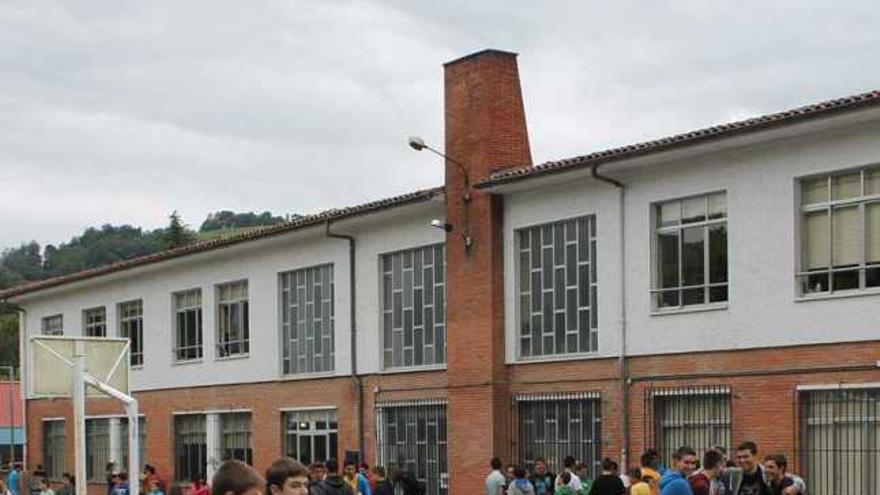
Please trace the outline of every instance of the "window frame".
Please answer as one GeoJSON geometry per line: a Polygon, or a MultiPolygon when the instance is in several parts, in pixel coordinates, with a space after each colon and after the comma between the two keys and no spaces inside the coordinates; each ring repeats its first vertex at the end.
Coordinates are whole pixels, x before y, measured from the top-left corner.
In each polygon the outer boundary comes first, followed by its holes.
{"type": "Polygon", "coordinates": [[[236,459],[252,466],[254,461],[253,430],[253,417],[251,411],[230,411],[217,413],[217,441],[215,458],[221,461],[236,459]],[[227,445],[227,441],[234,444],[241,442],[246,443],[246,447],[243,448],[244,458],[235,457],[238,445],[230,449],[227,445]]]}
{"type": "MultiPolygon", "coordinates": [[[[278,354],[282,376],[289,377],[305,377],[334,375],[336,368],[336,270],[335,263],[327,262],[278,272],[277,278],[278,288],[278,337],[279,341],[278,354]],[[294,356],[299,361],[299,354],[295,356],[292,342],[296,324],[290,321],[290,314],[295,292],[298,286],[295,278],[298,273],[302,273],[303,283],[307,283],[310,270],[314,272],[323,269],[329,269],[329,281],[330,291],[328,320],[330,328],[327,332],[329,339],[329,356],[322,356],[322,360],[330,362],[326,369],[315,370],[317,361],[313,353],[312,358],[312,369],[298,371],[298,365],[294,365],[294,356]]],[[[303,311],[308,315],[308,301],[305,294],[302,300],[306,303],[306,307],[303,311]]],[[[304,358],[307,369],[309,363],[308,354],[304,358]]],[[[308,294],[307,288],[304,284],[303,289],[308,294]]],[[[322,341],[325,336],[322,332],[322,341]]]]}
{"type": "Polygon", "coordinates": [[[41,335],[48,336],[64,336],[63,313],[41,317],[41,335]],[[57,330],[50,328],[50,323],[57,320],[58,324],[57,330]]]}
{"type": "Polygon", "coordinates": [[[249,279],[240,279],[233,281],[217,284],[215,288],[215,360],[221,360],[248,358],[250,353],[250,336],[249,279]],[[237,305],[239,308],[239,336],[238,340],[224,339],[223,323],[232,324],[225,320],[231,320],[231,309],[224,320],[223,307],[231,307],[237,305]],[[222,299],[221,295],[224,288],[232,289],[239,285],[244,285],[244,297],[228,301],[222,299]],[[238,352],[233,353],[228,350],[238,344],[238,352]]]}
{"type": "Polygon", "coordinates": [[[143,299],[135,299],[118,303],[116,304],[117,317],[117,329],[119,337],[128,338],[130,343],[130,366],[134,369],[142,368],[144,364],[144,306],[143,299]],[[140,307],[137,316],[126,316],[127,307],[136,304],[140,307]],[[131,338],[129,325],[133,325],[136,321],[136,326],[137,336],[136,340],[131,338]],[[123,331],[124,328],[129,330],[123,331]]]}
{"type": "Polygon", "coordinates": [[[85,421],[86,465],[87,483],[102,483],[106,482],[106,462],[113,457],[112,452],[112,432],[110,417],[86,417],[85,421]],[[95,447],[94,442],[97,438],[105,439],[104,449],[95,451],[95,447]],[[100,425],[101,431],[95,433],[95,427],[100,425]]]}
{"type": "Polygon", "coordinates": [[[46,477],[51,481],[59,481],[66,470],[66,450],[67,446],[66,429],[66,420],[61,418],[42,419],[42,463],[46,472],[46,477]],[[47,454],[52,451],[51,457],[47,457],[47,454]],[[50,427],[55,431],[48,431],[50,427]],[[60,449],[60,453],[54,451],[60,449]],[[60,428],[56,425],[61,424],[60,428]],[[52,462],[48,462],[50,458],[52,462]]]}
{"type": "Polygon", "coordinates": [[[174,474],[172,478],[176,481],[186,483],[195,481],[199,475],[206,475],[209,459],[211,454],[208,450],[208,433],[209,423],[206,413],[188,413],[178,414],[174,413],[172,417],[172,451],[174,455],[174,474]],[[187,456],[180,455],[180,450],[185,444],[188,452],[195,447],[196,451],[196,462],[201,461],[198,473],[181,473],[181,467],[185,467],[188,472],[190,467],[188,460],[185,464],[181,464],[187,456]],[[193,423],[185,432],[181,432],[182,428],[178,425],[178,421],[183,422],[188,420],[193,423]],[[187,439],[202,440],[198,442],[183,442],[179,435],[187,434],[187,439]],[[183,478],[181,474],[187,474],[189,478],[183,478]]]}
{"type": "Polygon", "coordinates": [[[201,362],[204,358],[204,301],[201,287],[172,292],[172,301],[173,325],[175,330],[172,345],[172,364],[178,364],[194,363],[201,362]],[[190,329],[188,327],[181,329],[179,323],[182,314],[185,321],[189,312],[194,312],[196,330],[192,331],[196,342],[189,346],[187,339],[190,329]],[[178,306],[178,298],[187,296],[189,294],[198,294],[198,305],[178,306]],[[195,350],[195,357],[181,356],[181,352],[195,350]],[[184,345],[180,346],[181,339],[179,333],[184,330],[183,341],[184,345]]]}
{"type": "Polygon", "coordinates": [[[82,314],[83,335],[87,337],[107,337],[107,314],[106,307],[104,305],[83,309],[82,314]],[[95,321],[93,317],[96,313],[100,313],[103,318],[99,321],[95,321]],[[103,329],[99,335],[94,335],[94,330],[99,327],[103,329]]]}
{"type": "Polygon", "coordinates": [[[281,431],[282,437],[281,446],[282,450],[281,455],[293,458],[307,465],[314,462],[323,462],[330,458],[338,458],[339,437],[338,410],[334,406],[320,409],[289,409],[281,411],[281,431]],[[301,448],[301,441],[302,437],[309,437],[310,459],[303,459],[301,448]],[[326,454],[325,459],[319,459],[316,453],[315,445],[319,438],[324,444],[326,454]],[[289,426],[294,419],[297,424],[297,428],[293,429],[289,426]],[[302,423],[308,423],[308,428],[302,428],[302,423]],[[321,428],[319,423],[324,423],[325,427],[321,428]],[[303,430],[307,433],[299,433],[303,430]]]}
{"type": "Polygon", "coordinates": [[[375,446],[377,463],[388,468],[395,465],[413,473],[426,489],[426,495],[448,495],[449,461],[448,404],[445,399],[423,399],[410,401],[392,402],[380,402],[375,405],[376,425],[376,439],[375,446]],[[433,419],[435,423],[433,427],[436,453],[437,455],[433,462],[436,466],[436,479],[431,478],[430,461],[425,466],[425,478],[419,476],[418,467],[411,469],[412,459],[419,460],[419,446],[425,445],[425,459],[428,460],[428,444],[431,438],[428,422],[433,419]],[[425,438],[421,438],[421,430],[416,427],[395,428],[394,432],[401,434],[395,435],[398,440],[396,444],[389,443],[390,423],[387,412],[394,409],[396,424],[402,419],[416,418],[416,426],[421,421],[425,423],[425,438]],[[404,452],[403,466],[396,464],[390,459],[404,452]],[[410,433],[415,433],[416,439],[412,440],[410,433]],[[400,445],[406,446],[402,451],[400,445]],[[446,471],[443,470],[444,460],[446,471]],[[401,444],[400,438],[405,439],[401,444]],[[396,449],[391,445],[398,445],[396,449]]]}

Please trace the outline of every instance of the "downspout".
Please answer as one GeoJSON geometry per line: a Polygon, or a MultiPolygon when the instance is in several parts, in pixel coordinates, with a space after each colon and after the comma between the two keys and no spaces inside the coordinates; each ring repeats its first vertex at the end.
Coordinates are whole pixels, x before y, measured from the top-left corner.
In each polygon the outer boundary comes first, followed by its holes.
{"type": "Polygon", "coordinates": [[[628,466],[629,440],[629,388],[627,362],[627,315],[626,308],[627,304],[626,279],[626,247],[625,228],[626,224],[625,193],[626,189],[623,183],[615,179],[599,174],[600,163],[591,165],[591,175],[593,179],[612,185],[619,191],[619,209],[620,277],[621,296],[620,321],[620,353],[618,359],[618,370],[621,411],[621,425],[620,429],[621,441],[620,466],[628,466]]]}
{"type": "MultiPolygon", "coordinates": [[[[25,318],[27,313],[26,309],[16,304],[10,303],[6,300],[0,301],[0,308],[7,308],[16,310],[19,314],[19,388],[22,406],[22,467],[27,470],[28,461],[28,435],[27,412],[27,389],[28,385],[25,382],[26,358],[26,347],[27,337],[25,329],[25,318]]],[[[14,424],[14,417],[9,419],[14,424]]]]}
{"type": "Polygon", "coordinates": [[[355,386],[357,398],[357,417],[356,426],[358,434],[359,462],[365,462],[365,437],[363,421],[364,403],[363,382],[357,370],[357,335],[356,312],[356,240],[354,236],[334,233],[330,231],[332,221],[327,221],[325,225],[325,233],[327,237],[347,240],[349,244],[349,266],[350,272],[349,276],[350,306],[350,334],[351,376],[355,386]]]}

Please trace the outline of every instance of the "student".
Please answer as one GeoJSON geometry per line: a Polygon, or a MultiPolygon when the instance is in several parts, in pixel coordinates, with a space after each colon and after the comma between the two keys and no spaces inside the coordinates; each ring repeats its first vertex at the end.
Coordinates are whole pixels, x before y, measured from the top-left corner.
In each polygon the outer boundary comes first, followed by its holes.
{"type": "Polygon", "coordinates": [[[114,479],[112,494],[110,495],[129,495],[130,493],[129,485],[128,480],[128,476],[127,472],[123,471],[118,473],[117,473],[114,479]]]}
{"type": "Polygon", "coordinates": [[[570,456],[566,456],[563,461],[564,472],[568,472],[570,475],[570,480],[568,484],[574,494],[582,494],[583,487],[581,479],[576,474],[574,470],[576,463],[575,457],[570,456]]]}
{"type": "Polygon", "coordinates": [[[621,495],[626,493],[626,489],[618,473],[618,465],[616,461],[606,457],[601,463],[602,474],[596,478],[591,487],[589,495],[621,495]]]}
{"type": "Polygon", "coordinates": [[[149,481],[149,486],[147,494],[150,495],[164,495],[164,494],[161,488],[161,483],[156,479],[149,481]]]}
{"type": "Polygon", "coordinates": [[[651,495],[652,491],[651,482],[652,478],[648,476],[644,476],[640,468],[633,468],[628,473],[630,478],[633,482],[630,488],[630,495],[651,495]]]}
{"type": "Polygon", "coordinates": [[[586,494],[590,492],[593,481],[590,477],[590,470],[586,464],[581,462],[576,464],[575,469],[575,474],[581,481],[582,490],[581,493],[586,494]]]}
{"type": "Polygon", "coordinates": [[[526,473],[523,467],[518,466],[514,468],[514,479],[508,486],[508,495],[535,495],[534,488],[531,483],[526,477],[526,473]]]}
{"type": "Polygon", "coordinates": [[[369,466],[366,462],[362,462],[359,466],[359,471],[360,475],[366,479],[369,486],[371,492],[375,493],[376,482],[375,478],[369,466]]]}
{"type": "Polygon", "coordinates": [[[11,495],[11,493],[8,489],[6,482],[1,478],[0,479],[0,495],[11,495]]]}
{"type": "MultiPolygon", "coordinates": [[[[392,468],[390,472],[390,477],[395,487],[399,487],[402,495],[425,495],[426,490],[422,483],[410,472],[404,471],[398,468],[392,468]]],[[[499,461],[499,468],[500,466],[500,459],[499,461]]]]}
{"type": "Polygon", "coordinates": [[[39,495],[55,495],[55,492],[50,488],[47,480],[43,477],[36,477],[35,482],[39,495]]]}
{"type": "Polygon", "coordinates": [[[546,461],[544,458],[539,457],[535,462],[534,466],[534,470],[529,479],[533,486],[536,495],[552,495],[554,490],[554,485],[556,476],[552,472],[548,471],[546,461]]]}
{"type": "Polygon", "coordinates": [[[22,465],[16,461],[15,463],[11,463],[11,468],[6,480],[7,484],[7,488],[11,495],[21,495],[21,471],[22,465]]]}
{"type": "Polygon", "coordinates": [[[346,464],[344,468],[344,480],[348,483],[352,490],[352,493],[356,495],[371,495],[371,491],[368,483],[365,477],[360,474],[356,465],[352,463],[350,464],[346,464]]]}
{"type": "Polygon", "coordinates": [[[311,463],[308,468],[308,476],[309,480],[308,485],[309,491],[314,486],[324,479],[325,473],[323,465],[319,463],[311,463]]]}
{"type": "Polygon", "coordinates": [[[107,493],[108,495],[112,494],[116,477],[117,472],[116,471],[115,463],[111,461],[106,464],[105,469],[107,489],[107,493]]]}
{"type": "Polygon", "coordinates": [[[659,454],[654,448],[649,448],[644,451],[640,458],[640,466],[641,478],[649,477],[652,481],[648,483],[651,487],[651,495],[659,495],[659,482],[661,478],[661,474],[659,470],[659,454]]]}
{"type": "Polygon", "coordinates": [[[556,477],[556,485],[554,495],[573,495],[575,493],[571,487],[571,483],[572,475],[567,471],[563,471],[556,477]]]}
{"type": "Polygon", "coordinates": [[[336,459],[332,458],[326,460],[324,464],[327,474],[324,480],[321,481],[310,488],[310,494],[315,495],[352,495],[353,492],[348,484],[338,473],[338,463],[336,459]]]}
{"type": "Polygon", "coordinates": [[[281,457],[274,462],[266,471],[265,476],[267,488],[267,495],[308,495],[308,487],[309,481],[307,469],[303,464],[289,457],[281,457]]]}
{"type": "MultiPolygon", "coordinates": [[[[195,481],[192,486],[191,495],[210,495],[210,489],[207,484],[206,480],[204,476],[200,476],[195,481]]],[[[173,493],[168,495],[174,495],[173,493]]]]}
{"type": "Polygon", "coordinates": [[[743,475],[742,482],[737,493],[739,495],[771,495],[772,493],[764,478],[764,475],[757,457],[758,449],[756,444],[751,441],[744,441],[738,447],[736,453],[736,459],[738,466],[742,469],[743,475]]]}
{"type": "Polygon", "coordinates": [[[486,495],[499,495],[503,494],[506,480],[504,474],[502,474],[501,469],[502,464],[500,458],[494,456],[490,461],[490,465],[491,471],[487,476],[484,483],[486,495]]]}
{"type": "Polygon", "coordinates": [[[211,495],[264,495],[265,486],[265,482],[254,469],[243,462],[236,460],[227,460],[222,463],[212,478],[211,489],[211,495]]]}
{"type": "Polygon", "coordinates": [[[143,492],[145,493],[149,492],[150,488],[150,484],[154,481],[159,482],[161,489],[161,482],[157,476],[155,468],[149,464],[145,464],[142,472],[140,476],[141,484],[143,492]]]}
{"type": "Polygon", "coordinates": [[[724,465],[724,459],[722,454],[718,450],[710,449],[704,453],[703,459],[702,468],[689,477],[688,481],[694,495],[710,495],[713,481],[718,480],[723,473],[724,465]]]}
{"type": "Polygon", "coordinates": [[[75,495],[75,477],[66,471],[62,476],[61,487],[56,491],[56,495],[75,495]]]}
{"type": "Polygon", "coordinates": [[[693,495],[687,479],[695,471],[697,460],[696,453],[691,447],[683,446],[678,449],[673,455],[673,469],[669,470],[660,480],[660,485],[661,495],[693,495]]]}
{"type": "Polygon", "coordinates": [[[798,495],[802,494],[806,491],[802,480],[787,473],[787,460],[785,456],[781,454],[771,454],[764,457],[763,467],[770,490],[773,495],[798,495]]]}
{"type": "Polygon", "coordinates": [[[373,491],[373,495],[394,495],[394,487],[390,480],[387,479],[385,469],[381,466],[373,466],[370,471],[372,475],[372,479],[375,483],[375,490],[373,491]]]}

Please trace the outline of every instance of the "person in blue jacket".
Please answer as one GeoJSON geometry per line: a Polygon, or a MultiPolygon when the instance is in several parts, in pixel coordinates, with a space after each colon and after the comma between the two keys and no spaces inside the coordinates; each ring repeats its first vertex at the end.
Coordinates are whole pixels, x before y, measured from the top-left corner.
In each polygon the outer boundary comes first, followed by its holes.
{"type": "Polygon", "coordinates": [[[673,455],[673,467],[664,474],[660,481],[660,495],[693,495],[688,479],[696,468],[697,458],[696,453],[692,447],[682,446],[673,455]]]}

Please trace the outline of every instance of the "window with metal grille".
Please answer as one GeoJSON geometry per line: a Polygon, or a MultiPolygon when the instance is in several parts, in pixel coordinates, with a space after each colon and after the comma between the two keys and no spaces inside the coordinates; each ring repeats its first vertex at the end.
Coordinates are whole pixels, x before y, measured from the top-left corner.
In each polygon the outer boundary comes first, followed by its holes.
{"type": "Polygon", "coordinates": [[[727,210],[726,192],[719,192],[655,204],[654,284],[652,290],[653,308],[658,309],[670,309],[724,302],[728,301],[727,210]]]}
{"type": "Polygon", "coordinates": [[[334,281],[333,265],[329,264],[280,273],[282,316],[283,370],[285,374],[314,373],[333,371],[335,366],[334,281]]]}
{"type": "Polygon", "coordinates": [[[201,289],[196,289],[174,294],[176,321],[176,343],[174,351],[176,361],[181,361],[201,359],[203,354],[202,344],[203,340],[202,323],[201,289]]]}
{"type": "Polygon", "coordinates": [[[852,389],[800,391],[799,395],[800,433],[800,474],[804,477],[811,494],[816,495],[880,495],[880,388],[852,389]]]}
{"type": "Polygon", "coordinates": [[[385,369],[403,367],[439,365],[446,362],[445,293],[445,254],[443,244],[438,244],[386,254],[381,256],[383,299],[383,365],[385,369]]]}
{"type": "Polygon", "coordinates": [[[47,477],[51,480],[60,480],[65,470],[65,454],[66,450],[65,431],[65,420],[47,420],[43,422],[43,465],[47,477]]]}
{"type": "MultiPolygon", "coordinates": [[[[126,468],[129,464],[129,453],[128,448],[129,444],[128,433],[128,418],[120,418],[120,439],[121,461],[120,465],[126,468]]],[[[146,419],[140,416],[138,431],[138,456],[142,464],[148,462],[145,458],[145,451],[147,431],[146,430],[146,419]]]]}
{"type": "Polygon", "coordinates": [[[130,340],[130,358],[131,366],[142,366],[144,362],[143,331],[143,304],[141,300],[136,300],[118,304],[119,326],[119,336],[130,340]]]}
{"type": "Polygon", "coordinates": [[[83,310],[83,319],[85,334],[85,336],[92,337],[106,337],[106,309],[104,306],[83,310]]]}
{"type": "Polygon", "coordinates": [[[800,181],[801,215],[801,264],[798,276],[801,294],[827,293],[880,288],[880,168],[874,167],[807,178],[800,181]]]}
{"type": "Polygon", "coordinates": [[[649,446],[653,445],[659,451],[663,465],[672,465],[672,455],[680,446],[691,446],[698,454],[716,446],[721,446],[729,451],[731,447],[731,397],[730,388],[726,386],[702,386],[681,388],[657,388],[645,390],[645,444],[649,446]]]}
{"type": "Polygon", "coordinates": [[[252,438],[251,427],[251,414],[248,412],[219,413],[219,443],[216,458],[222,460],[236,459],[251,465],[253,464],[253,451],[251,442],[252,438]]]}
{"type": "Polygon", "coordinates": [[[55,315],[53,316],[45,317],[41,319],[42,333],[44,335],[63,335],[63,315],[55,315]]]}
{"type": "Polygon", "coordinates": [[[106,482],[106,464],[108,460],[112,458],[110,442],[110,418],[96,418],[94,419],[86,419],[86,463],[87,481],[92,482],[106,482]]]}
{"type": "Polygon", "coordinates": [[[298,460],[305,465],[317,462],[323,462],[330,458],[338,458],[338,433],[337,412],[334,408],[330,410],[300,411],[284,412],[282,416],[282,426],[284,434],[284,455],[298,460]]]}
{"type": "Polygon", "coordinates": [[[598,393],[589,392],[583,393],[523,395],[517,396],[513,400],[515,433],[513,436],[514,452],[519,464],[531,470],[537,459],[543,458],[551,471],[560,472],[563,468],[563,459],[567,456],[571,456],[588,467],[591,480],[601,473],[599,468],[601,461],[601,401],[598,393]]]}
{"type": "Polygon", "coordinates": [[[518,230],[518,271],[519,355],[524,358],[558,354],[568,354],[594,352],[598,350],[598,336],[596,242],[596,221],[593,215],[518,230]]]}
{"type": "Polygon", "coordinates": [[[207,451],[206,416],[201,414],[175,415],[174,420],[175,470],[175,480],[183,482],[191,482],[206,477],[207,451]]]}
{"type": "Polygon", "coordinates": [[[425,486],[427,495],[446,495],[448,490],[447,433],[446,402],[426,400],[403,403],[377,405],[377,446],[379,463],[387,468],[393,466],[412,473],[425,486]]]}
{"type": "Polygon", "coordinates": [[[241,281],[217,286],[218,313],[217,346],[217,357],[225,357],[247,355],[249,351],[249,314],[248,281],[241,281]]]}

